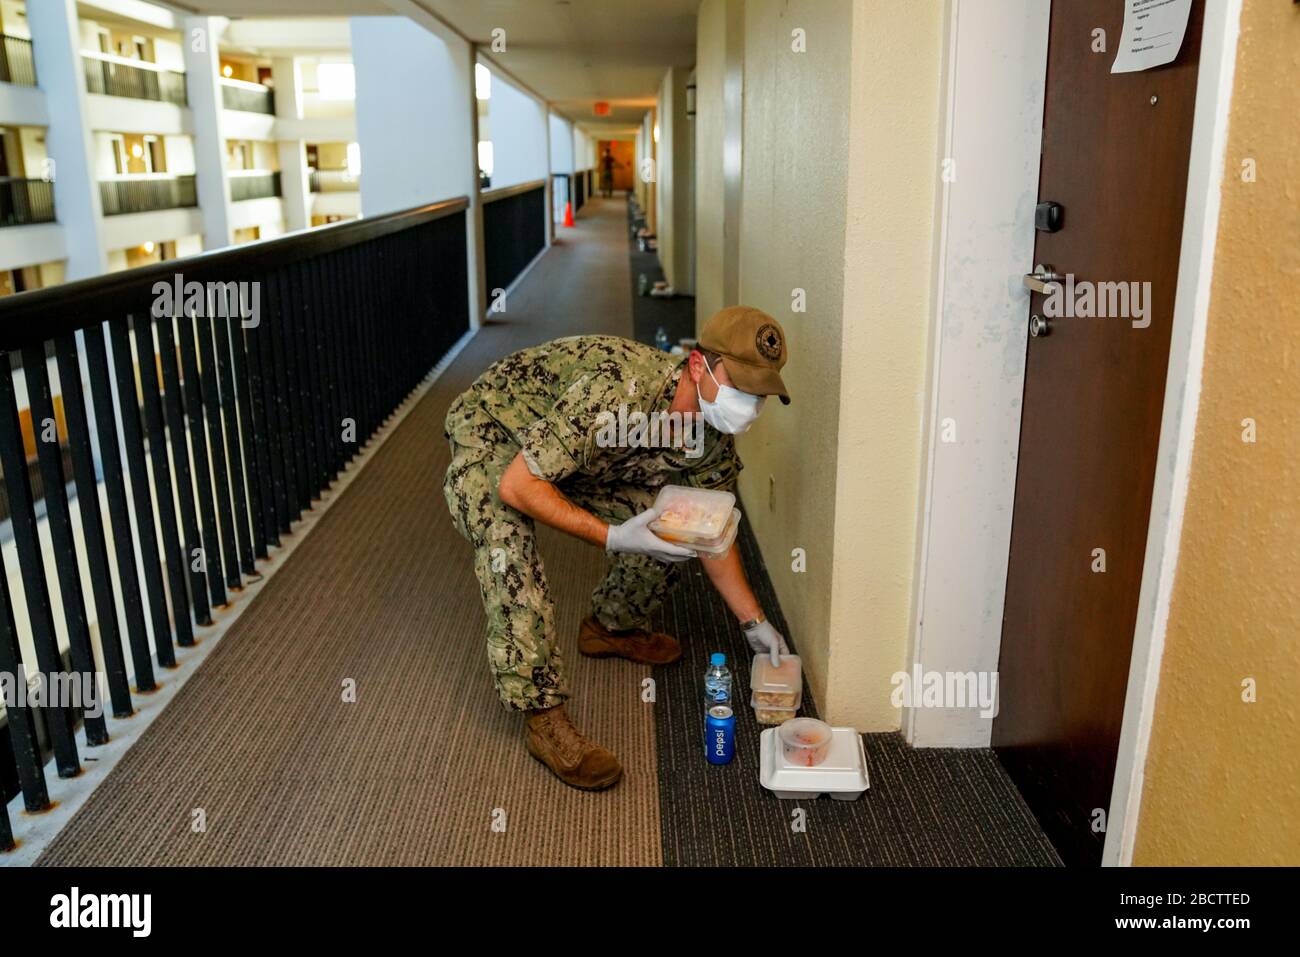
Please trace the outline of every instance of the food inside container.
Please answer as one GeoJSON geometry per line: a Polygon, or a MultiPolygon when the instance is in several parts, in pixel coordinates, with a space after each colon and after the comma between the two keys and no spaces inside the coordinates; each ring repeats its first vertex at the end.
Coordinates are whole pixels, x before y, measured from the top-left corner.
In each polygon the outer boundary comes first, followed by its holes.
{"type": "Polygon", "coordinates": [[[790,719],[781,725],[777,732],[782,748],[783,756],[788,763],[804,767],[813,767],[822,763],[826,758],[832,738],[832,728],[818,719],[803,717],[790,719]]]}
{"type": "Polygon", "coordinates": [[[660,512],[648,527],[663,539],[686,545],[715,544],[725,534],[733,517],[735,498],[734,493],[670,485],[662,487],[653,506],[660,512]]]}
{"type": "Polygon", "coordinates": [[[714,540],[695,543],[684,546],[693,549],[701,559],[715,559],[723,557],[729,552],[736,538],[741,517],[740,509],[733,509],[731,518],[721,536],[714,540]]]}
{"type": "Polygon", "coordinates": [[[784,709],[760,707],[755,707],[755,718],[760,725],[777,726],[796,717],[798,711],[791,709],[784,709]]]}
{"type": "Polygon", "coordinates": [[[797,710],[801,702],[802,691],[801,658],[797,655],[780,655],[778,666],[773,666],[769,655],[761,654],[754,657],[750,674],[751,706],[768,708],[797,710]]]}

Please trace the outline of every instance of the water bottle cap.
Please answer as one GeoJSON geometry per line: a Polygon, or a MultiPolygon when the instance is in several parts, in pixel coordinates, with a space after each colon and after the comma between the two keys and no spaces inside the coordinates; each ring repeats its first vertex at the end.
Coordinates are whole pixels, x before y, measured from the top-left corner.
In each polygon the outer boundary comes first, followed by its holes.
{"type": "Polygon", "coordinates": [[[726,664],[726,656],[722,653],[712,653],[710,660],[711,665],[716,666],[721,666],[726,664]]]}

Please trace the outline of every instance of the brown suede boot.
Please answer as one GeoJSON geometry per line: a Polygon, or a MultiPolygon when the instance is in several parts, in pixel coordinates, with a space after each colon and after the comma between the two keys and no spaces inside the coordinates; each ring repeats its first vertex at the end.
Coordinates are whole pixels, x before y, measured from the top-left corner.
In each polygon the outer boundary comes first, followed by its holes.
{"type": "Polygon", "coordinates": [[[614,631],[607,629],[593,617],[588,617],[581,623],[577,646],[582,655],[595,658],[620,657],[642,664],[661,665],[672,663],[680,658],[682,650],[678,641],[670,635],[641,629],[614,631]]]}
{"type": "Polygon", "coordinates": [[[526,747],[530,754],[544,764],[565,784],[578,789],[595,791],[612,787],[622,776],[622,766],[613,753],[589,740],[572,724],[563,705],[558,705],[549,709],[529,711],[526,721],[526,747]]]}

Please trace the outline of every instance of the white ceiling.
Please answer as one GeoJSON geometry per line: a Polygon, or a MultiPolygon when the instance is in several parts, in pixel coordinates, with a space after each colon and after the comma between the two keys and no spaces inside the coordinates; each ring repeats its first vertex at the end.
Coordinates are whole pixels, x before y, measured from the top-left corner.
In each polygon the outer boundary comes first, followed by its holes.
{"type": "Polygon", "coordinates": [[[666,68],[694,63],[696,18],[700,0],[394,0],[391,4],[385,0],[170,0],[169,5],[183,11],[224,16],[294,16],[389,15],[407,5],[418,7],[444,21],[462,35],[482,45],[489,59],[553,104],[555,110],[601,136],[635,131],[646,109],[652,106],[666,68]],[[506,51],[491,53],[492,30],[505,29],[506,51]],[[595,117],[591,105],[600,99],[611,103],[610,117],[595,117]]]}

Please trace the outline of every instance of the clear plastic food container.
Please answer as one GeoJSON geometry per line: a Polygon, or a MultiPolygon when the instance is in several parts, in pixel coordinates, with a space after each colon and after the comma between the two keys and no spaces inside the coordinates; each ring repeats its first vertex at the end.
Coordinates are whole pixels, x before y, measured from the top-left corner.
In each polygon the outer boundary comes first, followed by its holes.
{"type": "Polygon", "coordinates": [[[751,669],[750,682],[752,707],[795,711],[800,707],[802,694],[801,661],[799,655],[781,655],[779,666],[773,667],[769,654],[759,654],[754,657],[751,669]]]}
{"type": "Polygon", "coordinates": [[[739,509],[733,509],[731,518],[720,537],[716,539],[684,546],[693,549],[700,558],[713,559],[725,556],[730,550],[737,536],[742,514],[739,509]]]}
{"type": "Polygon", "coordinates": [[[791,709],[779,709],[760,707],[755,707],[754,711],[757,724],[768,726],[777,726],[796,717],[798,711],[791,709]]]}
{"type": "Polygon", "coordinates": [[[648,527],[662,539],[693,547],[699,545],[716,545],[726,533],[735,511],[735,495],[730,492],[692,488],[683,486],[667,485],[660,489],[654,506],[660,513],[648,527]]]}
{"type": "Polygon", "coordinates": [[[813,767],[823,763],[829,750],[832,738],[832,728],[827,724],[819,720],[807,717],[799,717],[787,721],[778,728],[777,733],[785,760],[791,764],[804,767],[813,767]]]}

